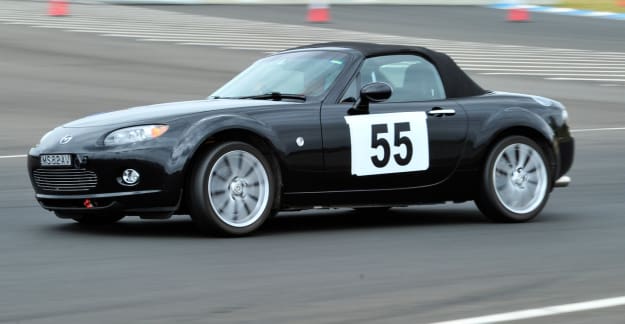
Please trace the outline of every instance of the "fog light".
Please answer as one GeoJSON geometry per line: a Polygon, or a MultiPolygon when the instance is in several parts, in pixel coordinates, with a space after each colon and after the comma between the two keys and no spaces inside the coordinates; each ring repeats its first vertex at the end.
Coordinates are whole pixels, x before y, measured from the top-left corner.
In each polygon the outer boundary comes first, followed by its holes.
{"type": "Polygon", "coordinates": [[[123,171],[122,178],[123,183],[127,185],[134,185],[139,182],[140,175],[136,170],[132,169],[127,169],[123,171]]]}

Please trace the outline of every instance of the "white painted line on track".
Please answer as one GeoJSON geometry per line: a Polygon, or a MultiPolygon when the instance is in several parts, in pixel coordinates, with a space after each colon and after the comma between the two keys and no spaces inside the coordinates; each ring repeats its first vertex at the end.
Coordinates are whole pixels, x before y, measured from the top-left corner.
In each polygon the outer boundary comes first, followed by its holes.
{"type": "MultiPolygon", "coordinates": [[[[466,68],[476,71],[494,71],[517,72],[540,72],[544,74],[548,74],[551,72],[565,72],[570,71],[571,73],[566,74],[581,73],[586,74],[597,70],[598,69],[586,67],[585,69],[580,69],[572,70],[567,67],[563,67],[556,69],[544,67],[540,69],[511,68],[488,68],[470,67],[466,68]]],[[[599,71],[605,75],[610,75],[615,74],[620,76],[620,74],[625,73],[625,70],[610,70],[608,71],[599,71]]]]}
{"type": "MultiPolygon", "coordinates": [[[[487,61],[482,57],[470,57],[466,54],[456,54],[451,57],[457,62],[477,62],[481,63],[486,62],[489,64],[512,63],[517,64],[543,64],[566,65],[571,65],[576,66],[579,64],[589,63],[590,62],[589,58],[570,59],[564,60],[559,60],[555,59],[538,57],[536,58],[512,58],[514,57],[506,58],[501,56],[497,57],[488,57],[487,61]]],[[[596,64],[590,63],[591,66],[598,66],[612,64],[622,65],[615,60],[611,60],[610,62],[602,62],[596,64]]]]}
{"type": "Polygon", "coordinates": [[[596,11],[594,12],[590,12],[586,14],[585,15],[585,16],[590,17],[598,17],[611,15],[615,14],[612,12],[608,12],[596,11]]]}
{"type": "Polygon", "coordinates": [[[19,158],[23,158],[27,156],[28,155],[8,155],[6,156],[0,156],[0,159],[19,158]]]}
{"type": "MultiPolygon", "coordinates": [[[[599,77],[625,77],[625,75],[613,74],[615,75],[609,74],[601,74],[579,73],[545,73],[527,72],[529,73],[521,72],[486,72],[480,74],[489,75],[512,75],[535,76],[547,76],[546,79],[552,80],[556,77],[548,77],[551,76],[563,76],[576,77],[574,76],[581,77],[590,77],[594,76],[599,77]]],[[[625,80],[623,79],[611,79],[614,80],[625,80]]],[[[591,78],[586,78],[587,81],[591,78]]],[[[604,79],[596,79],[599,80],[606,80],[604,79]]]]}
{"type": "MultiPolygon", "coordinates": [[[[563,70],[573,70],[586,69],[592,68],[594,70],[612,70],[616,67],[612,65],[609,66],[605,65],[604,66],[598,65],[581,64],[577,64],[577,66],[559,66],[550,62],[546,62],[533,65],[520,64],[516,65],[509,62],[504,62],[497,64],[475,64],[471,61],[461,60],[456,60],[456,62],[464,68],[496,68],[505,66],[507,68],[516,68],[520,69],[525,68],[531,69],[536,68],[542,69],[545,68],[563,70]]],[[[619,64],[619,68],[625,68],[625,63],[619,64]]]]}
{"type": "Polygon", "coordinates": [[[560,77],[548,77],[544,79],[550,80],[571,81],[596,81],[617,82],[625,82],[625,79],[616,79],[596,78],[580,78],[560,77]]]}
{"type": "Polygon", "coordinates": [[[621,306],[625,305],[625,296],[603,299],[602,299],[583,302],[559,305],[517,311],[463,319],[432,323],[433,324],[485,324],[506,322],[557,315],[562,314],[606,308],[621,306]]]}
{"type": "Polygon", "coordinates": [[[568,12],[574,11],[576,9],[566,8],[553,8],[551,12],[563,13],[568,12]]]}
{"type": "Polygon", "coordinates": [[[572,133],[583,132],[587,132],[606,131],[624,131],[625,129],[625,127],[614,127],[610,128],[597,128],[581,129],[577,129],[571,130],[572,133]]]}

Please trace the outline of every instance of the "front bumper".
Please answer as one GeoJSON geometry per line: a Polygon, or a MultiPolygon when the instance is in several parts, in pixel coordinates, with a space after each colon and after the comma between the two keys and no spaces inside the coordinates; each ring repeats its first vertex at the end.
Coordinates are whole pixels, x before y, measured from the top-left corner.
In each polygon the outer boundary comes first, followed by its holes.
{"type": "Polygon", "coordinates": [[[167,150],[135,150],[123,152],[111,152],[71,153],[79,162],[69,168],[50,168],[40,166],[40,152],[36,149],[32,149],[28,158],[29,175],[39,203],[45,209],[66,214],[92,214],[113,212],[127,215],[172,214],[180,207],[182,187],[182,171],[171,170],[168,163],[170,154],[167,150]],[[126,185],[120,180],[125,169],[136,169],[141,175],[138,183],[132,186],[126,185]],[[87,181],[85,175],[89,175],[90,187],[73,185],[76,181],[87,181]],[[71,182],[72,186],[66,185],[71,182]]]}
{"type": "Polygon", "coordinates": [[[553,185],[554,188],[561,188],[570,186],[571,178],[565,174],[569,171],[572,166],[574,160],[575,142],[573,137],[567,136],[569,137],[560,138],[558,142],[559,160],[558,169],[557,167],[558,174],[556,180],[553,185]]]}
{"type": "Polygon", "coordinates": [[[560,138],[558,142],[559,142],[559,175],[557,176],[562,176],[566,174],[570,169],[573,163],[574,159],[575,146],[575,142],[573,137],[569,137],[565,138],[560,138]]]}
{"type": "Polygon", "coordinates": [[[139,216],[151,214],[170,214],[175,212],[179,206],[179,196],[175,201],[167,202],[175,194],[161,191],[162,190],[144,190],[146,191],[122,192],[99,194],[69,195],[58,195],[36,194],[37,200],[42,207],[47,210],[59,212],[66,214],[89,214],[112,213],[121,213],[125,215],[137,215],[139,216]]]}
{"type": "Polygon", "coordinates": [[[571,181],[571,178],[568,176],[562,176],[554,183],[554,187],[562,188],[563,187],[568,187],[571,181]]]}

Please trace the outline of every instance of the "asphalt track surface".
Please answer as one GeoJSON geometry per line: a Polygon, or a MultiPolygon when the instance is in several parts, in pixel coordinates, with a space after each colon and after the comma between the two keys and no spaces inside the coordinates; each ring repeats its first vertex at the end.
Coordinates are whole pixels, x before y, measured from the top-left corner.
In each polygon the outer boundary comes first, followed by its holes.
{"type": "MultiPolygon", "coordinates": [[[[141,221],[130,217],[115,225],[91,228],[60,220],[37,206],[26,174],[24,158],[0,158],[0,323],[426,323],[625,295],[625,171],[625,130],[576,132],[577,150],[570,189],[555,189],[547,206],[536,222],[508,225],[487,223],[472,204],[398,208],[384,214],[365,216],[346,210],[313,211],[283,214],[251,238],[219,239],[199,236],[187,217],[182,216],[163,221],[141,221]]],[[[2,24],[0,35],[0,156],[23,154],[48,130],[64,122],[89,114],[129,106],[203,97],[262,53],[144,42],[2,24]]],[[[486,88],[542,94],[564,102],[569,109],[573,129],[625,127],[625,90],[622,85],[605,86],[597,83],[544,81],[536,78],[475,76],[486,88]]],[[[518,323],[622,323],[625,306],[523,321],[518,323]]],[[[600,43],[604,30],[587,30],[600,43]]]]}
{"type": "MultiPolygon", "coordinates": [[[[325,27],[358,31],[364,31],[404,36],[442,39],[451,40],[551,47],[584,49],[604,51],[625,51],[625,47],[623,26],[625,22],[585,17],[573,17],[542,13],[531,13],[531,21],[526,23],[505,23],[506,15],[505,10],[468,6],[376,6],[358,5],[344,6],[336,5],[330,7],[331,22],[321,25],[325,27]]],[[[307,7],[302,5],[280,6],[238,6],[218,5],[164,6],[154,5],[149,8],[203,15],[293,24],[310,25],[306,20],[307,7]]]]}

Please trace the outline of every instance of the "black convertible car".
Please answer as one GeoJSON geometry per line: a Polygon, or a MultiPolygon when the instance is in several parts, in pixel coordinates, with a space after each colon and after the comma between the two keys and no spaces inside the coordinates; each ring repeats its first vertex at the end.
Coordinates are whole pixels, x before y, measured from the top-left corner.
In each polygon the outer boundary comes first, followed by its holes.
{"type": "Polygon", "coordinates": [[[174,214],[189,214],[202,231],[231,236],[250,234],[278,211],[345,206],[360,210],[377,210],[414,204],[474,201],[488,219],[506,222],[522,222],[532,219],[542,210],[553,187],[567,186],[571,179],[565,175],[573,163],[574,145],[567,123],[567,112],[561,103],[542,97],[484,90],[473,81],[446,54],[419,47],[344,42],[319,44],[290,49],[259,60],[204,100],[154,105],[89,116],[66,124],[47,133],[29,153],[28,168],[38,203],[58,216],[89,224],[112,223],[129,214],[146,218],[166,218],[174,214]]]}

